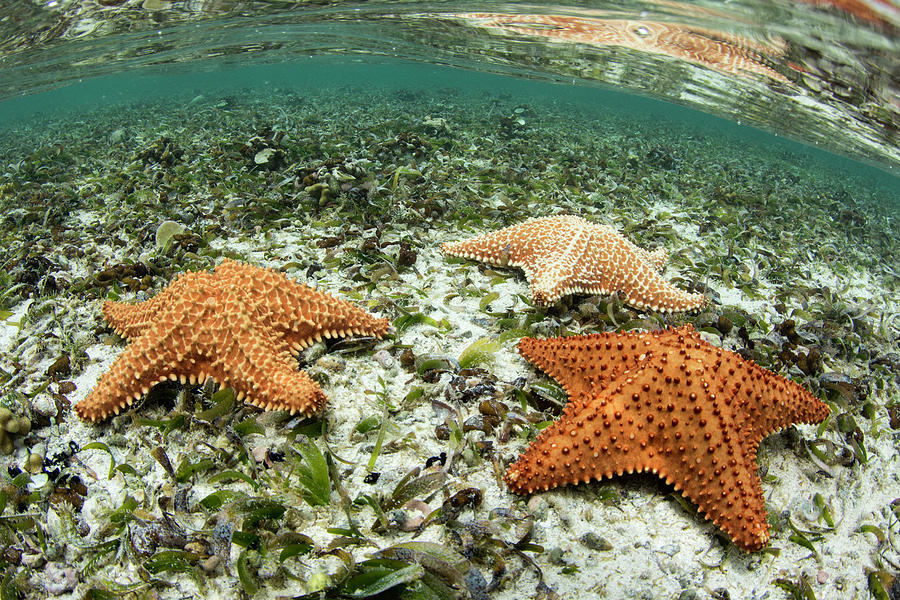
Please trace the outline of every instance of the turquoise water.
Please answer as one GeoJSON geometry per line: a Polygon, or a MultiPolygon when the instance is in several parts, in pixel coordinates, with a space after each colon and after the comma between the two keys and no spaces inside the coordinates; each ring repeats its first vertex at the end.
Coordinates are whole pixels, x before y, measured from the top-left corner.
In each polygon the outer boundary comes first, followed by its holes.
{"type": "MultiPolygon", "coordinates": [[[[411,92],[455,89],[465,96],[500,95],[530,106],[539,111],[541,106],[569,104],[585,114],[572,113],[572,119],[603,119],[604,111],[626,122],[630,119],[668,124],[675,130],[689,130],[718,139],[725,146],[750,145],[758,155],[781,155],[801,166],[805,164],[867,182],[888,205],[900,201],[900,179],[895,174],[895,165],[855,160],[824,150],[816,144],[808,144],[745,124],[708,114],[669,102],[583,82],[548,82],[533,78],[515,77],[410,61],[364,58],[350,60],[336,57],[316,57],[276,64],[224,67],[213,62],[197,72],[194,65],[168,65],[67,83],[56,89],[0,102],[0,127],[16,131],[23,126],[40,130],[42,123],[68,119],[80,119],[94,111],[107,116],[138,104],[169,101],[175,105],[233,94],[251,97],[255,94],[266,96],[290,92],[302,95],[306,92],[333,90],[334,100],[355,107],[353,88],[387,96],[399,90],[411,92]]],[[[414,117],[400,113],[398,119],[414,117]]]]}
{"type": "Polygon", "coordinates": [[[214,598],[367,597],[385,589],[401,598],[629,598],[781,598],[813,591],[817,598],[861,598],[879,591],[900,558],[875,532],[896,537],[896,441],[900,418],[900,156],[894,74],[899,54],[896,11],[884,3],[758,1],[584,3],[573,5],[384,2],[307,4],[143,1],[49,2],[0,5],[0,408],[30,424],[0,427],[4,463],[0,507],[0,596],[214,598]],[[758,452],[772,535],[771,552],[746,554],[649,473],[637,474],[520,497],[509,492],[501,474],[546,424],[559,418],[565,394],[515,352],[519,338],[646,330],[692,325],[708,342],[794,381],[828,403],[834,418],[770,435],[758,452]],[[326,409],[310,418],[259,410],[210,385],[145,382],[152,390],[100,425],[83,422],[74,411],[130,343],[112,332],[101,308],[108,299],[131,303],[154,297],[182,272],[211,270],[226,259],[277,269],[391,321],[385,338],[318,342],[296,358],[329,397],[326,409]],[[667,259],[661,274],[674,287],[707,299],[696,312],[670,314],[635,308],[616,294],[569,294],[551,306],[536,306],[522,270],[451,258],[440,247],[539,216],[580,215],[667,259]],[[318,473],[325,502],[314,506],[301,491],[310,450],[304,436],[335,465],[318,473]]]}
{"type": "Polygon", "coordinates": [[[892,168],[900,161],[897,145],[898,113],[892,76],[896,69],[898,16],[889,3],[799,2],[758,3],[754,0],[724,3],[639,1],[546,7],[530,4],[377,2],[373,3],[336,2],[305,6],[259,3],[247,6],[228,3],[108,2],[94,4],[51,1],[43,3],[7,2],[0,10],[0,97],[9,98],[122,73],[149,75],[149,79],[116,82],[97,99],[129,94],[122,86],[136,85],[135,96],[152,96],[162,89],[142,90],[156,72],[181,75],[213,90],[223,83],[208,73],[281,64],[301,71],[308,56],[324,57],[334,65],[364,64],[385,58],[462,67],[473,73],[486,72],[589,86],[603,84],[688,106],[892,168]]]}

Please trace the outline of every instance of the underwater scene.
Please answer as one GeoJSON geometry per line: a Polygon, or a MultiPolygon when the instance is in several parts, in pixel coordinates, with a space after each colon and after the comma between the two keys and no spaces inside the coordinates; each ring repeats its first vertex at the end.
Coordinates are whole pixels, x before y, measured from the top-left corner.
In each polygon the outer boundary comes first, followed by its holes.
{"type": "Polygon", "coordinates": [[[342,599],[900,599],[900,6],[891,0],[520,3],[260,2],[137,0],[21,0],[0,5],[0,579],[0,599],[342,599]]]}

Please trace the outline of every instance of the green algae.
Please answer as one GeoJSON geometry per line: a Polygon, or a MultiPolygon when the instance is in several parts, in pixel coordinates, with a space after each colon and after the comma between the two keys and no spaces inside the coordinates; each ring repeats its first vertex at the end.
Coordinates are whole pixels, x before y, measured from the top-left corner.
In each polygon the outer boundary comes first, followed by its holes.
{"type": "MultiPolygon", "coordinates": [[[[444,381],[475,365],[494,371],[515,356],[502,342],[519,337],[658,327],[690,320],[716,338],[830,398],[836,416],[817,429],[809,448],[831,470],[871,467],[870,444],[891,433],[883,412],[897,388],[896,369],[888,354],[900,320],[879,298],[857,299],[858,286],[825,286],[808,280],[809,270],[822,269],[845,280],[863,277],[887,299],[898,289],[886,259],[899,250],[889,222],[852,185],[821,174],[800,172],[751,148],[712,150],[708,139],[674,136],[665,148],[650,142],[666,134],[648,123],[618,124],[632,135],[612,139],[590,120],[575,126],[549,108],[545,126],[529,118],[527,131],[483,112],[422,96],[404,105],[409,114],[440,111],[452,130],[438,134],[385,116],[395,109],[355,89],[371,106],[350,124],[339,104],[315,96],[298,115],[275,116],[276,97],[235,98],[231,108],[204,112],[182,130],[171,126],[185,119],[177,107],[152,103],[135,109],[160,116],[137,142],[91,147],[63,129],[42,134],[60,144],[18,153],[23,165],[0,176],[0,234],[10,255],[0,274],[0,304],[10,310],[27,297],[35,304],[18,326],[25,336],[42,325],[41,349],[17,348],[4,365],[6,383],[29,392],[28,403],[58,386],[27,368],[30,355],[78,355],[70,330],[96,332],[96,321],[52,317],[67,311],[59,296],[77,296],[81,310],[97,299],[151,293],[182,270],[207,268],[222,255],[289,265],[297,279],[335,283],[392,318],[398,337],[420,354],[387,378],[393,398],[408,398],[387,418],[362,415],[351,422],[382,428],[436,399],[454,407],[449,440],[381,441],[380,451],[362,436],[335,453],[319,445],[345,443],[328,436],[315,443],[296,436],[307,428],[327,429],[328,413],[310,423],[265,416],[228,398],[228,389],[168,414],[172,393],[147,401],[150,416],[134,418],[142,436],[154,436],[178,462],[174,480],[186,486],[214,485],[227,488],[204,495],[186,514],[232,514],[240,532],[226,542],[243,548],[235,570],[243,591],[266,590],[273,582],[260,566],[266,552],[280,550],[291,573],[305,573],[295,555],[316,566],[328,552],[327,546],[298,542],[282,547],[269,538],[313,523],[293,510],[307,502],[345,537],[394,549],[381,559],[348,560],[346,571],[319,578],[330,597],[392,591],[414,595],[442,589],[426,559],[396,561],[401,533],[392,513],[417,500],[428,503],[447,486],[447,498],[459,490],[460,479],[480,470],[501,469],[519,443],[555,417],[566,400],[561,391],[536,380],[522,390],[506,391],[521,415],[505,415],[497,430],[464,427],[474,405],[446,395],[444,381]],[[612,223],[641,243],[670,250],[669,272],[679,287],[706,290],[712,301],[712,315],[647,316],[612,298],[571,297],[548,309],[532,306],[521,273],[455,268],[433,252],[438,242],[515,223],[531,215],[589,211],[593,220],[612,223]],[[364,501],[329,505],[334,481],[328,462],[351,449],[388,465],[391,451],[405,453],[406,460],[426,460],[408,449],[419,444],[447,450],[452,469],[383,471],[382,489],[351,478],[342,482],[349,496],[364,501]],[[805,373],[796,357],[816,349],[831,367],[871,381],[872,401],[858,402],[826,387],[817,372],[805,373]],[[270,129],[283,132],[284,165],[271,170],[253,167],[239,149],[258,135],[264,120],[280,121],[270,129]],[[150,285],[119,267],[103,285],[94,274],[66,270],[66,264],[111,266],[114,258],[97,248],[111,248],[117,265],[146,264],[150,285]],[[169,251],[148,256],[160,220],[185,222],[200,240],[169,238],[169,251]],[[419,260],[403,266],[392,244],[421,235],[419,260]],[[481,328],[473,337],[456,339],[453,306],[481,328]],[[434,294],[435,270],[451,269],[443,310],[434,294]],[[249,489],[271,504],[255,517],[240,496],[249,489]],[[14,206],[22,194],[39,194],[50,211],[14,206]],[[494,442],[497,451],[467,465],[476,442],[494,442]],[[66,226],[65,213],[103,215],[79,228],[66,226]],[[304,179],[326,180],[329,194],[308,194],[304,179]],[[799,338],[793,341],[778,328],[786,317],[795,320],[799,338]],[[248,459],[253,437],[266,446],[262,461],[248,459]],[[681,168],[654,166],[666,154],[681,168]],[[728,332],[719,327],[720,315],[733,323],[728,332]],[[380,531],[350,522],[377,522],[380,531]],[[405,384],[416,374],[417,395],[405,384]],[[199,439],[217,447],[188,446],[199,439]],[[786,312],[767,310],[781,302],[786,312]]],[[[122,527],[137,511],[160,513],[150,498],[136,501],[144,445],[118,446],[101,442],[81,450],[99,450],[128,462],[103,461],[99,479],[121,477],[132,498],[108,515],[109,530],[93,548],[74,551],[88,576],[107,566],[129,563],[122,527]]],[[[156,552],[160,572],[196,572],[200,579],[226,576],[220,571],[206,572],[187,549],[165,548],[156,552]]],[[[486,549],[516,546],[486,533],[483,545],[441,547],[471,554],[474,568],[488,570],[498,554],[486,549]]],[[[785,526],[777,536],[807,554],[838,534],[833,531],[792,532],[785,526]]],[[[473,523],[428,521],[449,539],[465,539],[473,523]]],[[[885,552],[875,531],[890,532],[888,518],[861,527],[875,552],[885,552]]],[[[518,102],[491,97],[497,115],[514,115],[518,102]]],[[[350,368],[366,369],[374,362],[362,351],[350,368]]],[[[359,402],[350,388],[332,402],[359,402]]],[[[199,536],[211,551],[218,538],[205,532],[199,536]]],[[[388,339],[383,345],[396,359],[401,349],[388,339]]],[[[329,387],[340,388],[340,373],[329,373],[329,387]]],[[[813,497],[822,524],[829,521],[813,497]]],[[[73,377],[85,367],[73,360],[73,377]]],[[[523,366],[513,376],[530,375],[523,366]]]]}

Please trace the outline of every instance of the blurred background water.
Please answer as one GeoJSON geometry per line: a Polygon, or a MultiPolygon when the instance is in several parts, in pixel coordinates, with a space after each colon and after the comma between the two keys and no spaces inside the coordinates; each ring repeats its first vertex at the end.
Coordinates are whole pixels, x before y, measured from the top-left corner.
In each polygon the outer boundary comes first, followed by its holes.
{"type": "Polygon", "coordinates": [[[892,173],[900,164],[897,133],[900,120],[900,44],[897,37],[900,9],[892,0],[834,0],[709,2],[643,1],[554,4],[435,2],[262,2],[131,0],[8,2],[0,4],[0,119],[18,121],[118,102],[195,90],[198,94],[224,88],[247,89],[293,83],[321,86],[341,82],[376,86],[443,85],[510,86],[511,93],[524,93],[516,78],[556,83],[554,94],[565,95],[599,87],[637,93],[686,106],[870,162],[892,173]],[[424,67],[405,71],[397,66],[413,63],[424,67]],[[497,78],[473,77],[474,73],[501,75],[497,78]]]}

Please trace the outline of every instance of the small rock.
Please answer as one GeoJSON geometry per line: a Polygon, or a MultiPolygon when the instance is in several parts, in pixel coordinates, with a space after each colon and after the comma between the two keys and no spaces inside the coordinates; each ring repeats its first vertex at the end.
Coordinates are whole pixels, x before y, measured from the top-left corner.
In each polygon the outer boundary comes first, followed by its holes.
{"type": "Polygon", "coordinates": [[[400,523],[400,530],[406,532],[410,532],[417,531],[423,523],[424,518],[420,516],[415,516],[411,517],[404,517],[400,523]]]}
{"type": "Polygon", "coordinates": [[[53,381],[58,381],[71,373],[70,359],[68,355],[64,354],[57,359],[46,371],[46,376],[53,381]]]}
{"type": "Polygon", "coordinates": [[[403,507],[406,509],[413,510],[417,511],[423,515],[428,515],[433,511],[428,504],[423,501],[414,499],[405,503],[403,507]]]}
{"type": "Polygon", "coordinates": [[[435,437],[440,440],[444,441],[449,440],[452,433],[450,427],[446,423],[442,423],[435,427],[435,437]]]}
{"type": "Polygon", "coordinates": [[[535,517],[536,520],[543,520],[546,516],[548,508],[547,502],[542,497],[534,496],[527,502],[527,508],[531,514],[535,517]]]}
{"type": "Polygon", "coordinates": [[[52,396],[46,394],[40,394],[32,400],[31,406],[34,412],[46,418],[52,418],[56,416],[57,412],[57,407],[52,396]]]}
{"type": "Polygon", "coordinates": [[[415,356],[413,352],[410,348],[405,348],[401,354],[400,359],[401,364],[406,368],[410,368],[414,367],[415,363],[415,356]]]}
{"type": "Polygon", "coordinates": [[[887,407],[889,418],[889,424],[892,429],[896,430],[900,429],[900,404],[892,404],[887,407]]]}
{"type": "Polygon", "coordinates": [[[432,511],[429,505],[420,500],[409,500],[403,507],[403,509],[394,511],[391,515],[391,519],[398,524],[400,529],[406,532],[417,531],[424,521],[425,516],[431,513],[432,511]],[[409,514],[413,512],[418,513],[417,515],[409,514]]]}
{"type": "Polygon", "coordinates": [[[343,371],[345,367],[345,361],[337,357],[330,355],[325,355],[318,359],[315,364],[319,368],[335,373],[343,371]]]}
{"type": "Polygon", "coordinates": [[[820,585],[822,585],[826,583],[828,579],[828,574],[827,572],[823,570],[819,570],[816,577],[817,581],[820,585]]]}
{"type": "Polygon", "coordinates": [[[388,370],[394,363],[394,361],[390,354],[387,350],[382,349],[376,352],[373,356],[374,360],[379,363],[379,365],[388,370]]]}
{"type": "Polygon", "coordinates": [[[192,553],[202,555],[206,553],[206,548],[204,544],[200,542],[196,541],[191,541],[184,545],[184,551],[192,553]]]}
{"type": "Polygon", "coordinates": [[[676,544],[667,544],[660,549],[660,551],[670,557],[673,557],[680,552],[680,545],[676,544]]]}
{"type": "Polygon", "coordinates": [[[606,539],[592,532],[587,532],[579,538],[579,542],[586,547],[592,550],[599,551],[608,551],[613,549],[613,545],[606,539]]]}
{"type": "Polygon", "coordinates": [[[208,573],[213,573],[217,568],[221,561],[219,557],[215,555],[212,555],[207,558],[198,562],[203,570],[208,573]]]}
{"type": "Polygon", "coordinates": [[[397,267],[408,267],[413,265],[416,263],[418,254],[416,250],[407,242],[401,242],[398,250],[397,259],[397,267]]]}
{"type": "Polygon", "coordinates": [[[555,547],[551,549],[548,555],[548,559],[550,563],[555,565],[562,566],[566,565],[564,558],[564,552],[560,547],[555,547]]]}
{"type": "Polygon", "coordinates": [[[58,382],[57,387],[57,392],[63,395],[71,393],[76,391],[77,387],[75,383],[67,380],[58,382]]]}
{"type": "Polygon", "coordinates": [[[46,565],[44,569],[44,584],[45,590],[50,594],[55,595],[59,595],[73,590],[77,583],[77,575],[74,568],[65,566],[61,563],[57,562],[51,562],[46,565]]]}
{"type": "Polygon", "coordinates": [[[450,130],[446,119],[439,117],[434,117],[428,116],[423,122],[423,126],[427,129],[435,133],[441,133],[445,134],[450,132],[450,130]]]}
{"type": "Polygon", "coordinates": [[[256,463],[260,463],[264,462],[267,456],[268,450],[267,446],[257,446],[251,450],[251,454],[254,459],[256,463]]]}

